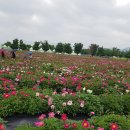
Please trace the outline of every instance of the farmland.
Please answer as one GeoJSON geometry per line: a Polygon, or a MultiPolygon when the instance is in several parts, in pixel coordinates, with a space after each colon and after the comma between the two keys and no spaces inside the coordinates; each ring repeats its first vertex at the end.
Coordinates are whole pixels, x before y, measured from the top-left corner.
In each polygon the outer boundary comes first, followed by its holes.
{"type": "Polygon", "coordinates": [[[33,129],[38,130],[58,130],[67,129],[71,130],[73,129],[82,130],[86,129],[95,130],[130,130],[130,61],[125,59],[124,60],[118,59],[106,58],[83,56],[76,56],[60,54],[33,52],[33,58],[29,59],[24,59],[22,52],[17,52],[17,58],[15,59],[6,58],[0,60],[0,117],[3,118],[10,116],[13,116],[17,114],[22,114],[33,115],[40,114],[38,122],[35,122],[35,126],[26,125],[24,126],[20,126],[15,130],[20,130],[24,129],[29,130],[33,129]],[[86,115],[87,120],[77,121],[73,120],[69,120],[68,116],[69,117],[75,117],[79,114],[86,115]],[[56,116],[60,116],[60,119],[54,118],[56,116]],[[52,123],[51,127],[49,123],[52,123]],[[47,116],[49,118],[44,118],[47,116]]]}

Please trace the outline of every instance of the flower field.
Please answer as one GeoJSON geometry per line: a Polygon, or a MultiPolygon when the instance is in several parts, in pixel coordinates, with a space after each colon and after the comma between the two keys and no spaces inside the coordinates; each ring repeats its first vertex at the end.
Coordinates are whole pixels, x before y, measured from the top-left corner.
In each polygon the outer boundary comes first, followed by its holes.
{"type": "Polygon", "coordinates": [[[73,130],[82,130],[86,129],[91,130],[130,130],[130,61],[126,60],[113,59],[109,58],[103,58],[83,56],[60,55],[56,54],[41,53],[35,52],[32,59],[23,59],[21,52],[17,52],[18,57],[14,60],[15,59],[1,59],[0,62],[0,126],[0,130],[5,130],[6,125],[2,119],[3,118],[8,116],[12,116],[16,114],[26,114],[32,115],[39,114],[38,121],[34,122],[34,126],[27,124],[17,127],[16,130],[66,130],[64,129],[73,130]],[[74,120],[69,119],[69,117],[75,117],[79,114],[86,115],[86,119],[80,121],[74,120]],[[58,116],[60,118],[54,118],[58,116]]]}

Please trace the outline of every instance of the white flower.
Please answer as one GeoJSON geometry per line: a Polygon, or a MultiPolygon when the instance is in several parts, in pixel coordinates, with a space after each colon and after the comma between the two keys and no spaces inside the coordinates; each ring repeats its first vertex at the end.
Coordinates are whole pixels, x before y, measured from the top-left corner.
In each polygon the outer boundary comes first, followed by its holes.
{"type": "Polygon", "coordinates": [[[90,94],[94,91],[88,89],[87,92],[87,93],[91,93],[90,94]]]}
{"type": "Polygon", "coordinates": [[[83,90],[84,91],[87,89],[84,87],[83,90]]]}
{"type": "Polygon", "coordinates": [[[57,111],[57,114],[60,114],[60,111],[57,111]]]}
{"type": "Polygon", "coordinates": [[[80,103],[80,107],[84,108],[82,107],[84,107],[84,103],[80,103]]]}
{"type": "Polygon", "coordinates": [[[126,93],[129,93],[130,90],[126,90],[126,93]]]}
{"type": "Polygon", "coordinates": [[[62,106],[66,106],[66,102],[63,102],[62,106]]]}
{"type": "Polygon", "coordinates": [[[40,94],[39,92],[36,92],[36,93],[37,98],[40,94]]]}
{"type": "Polygon", "coordinates": [[[80,107],[82,107],[83,108],[85,103],[82,99],[80,102],[80,107]]]}
{"type": "Polygon", "coordinates": [[[67,105],[71,106],[72,104],[72,100],[69,100],[67,103],[67,105]]]}
{"type": "Polygon", "coordinates": [[[54,110],[55,106],[53,105],[51,105],[51,109],[54,110]]]}

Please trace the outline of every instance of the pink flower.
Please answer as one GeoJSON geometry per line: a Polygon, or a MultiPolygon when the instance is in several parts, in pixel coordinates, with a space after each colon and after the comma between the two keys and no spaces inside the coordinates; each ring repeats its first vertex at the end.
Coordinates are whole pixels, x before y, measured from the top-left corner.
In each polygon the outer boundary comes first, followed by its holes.
{"type": "Polygon", "coordinates": [[[92,116],[96,113],[92,111],[90,114],[91,114],[92,116]]]}
{"type": "Polygon", "coordinates": [[[54,118],[55,115],[54,112],[49,112],[48,116],[49,114],[49,118],[54,118]]]}
{"type": "Polygon", "coordinates": [[[49,106],[52,105],[52,98],[50,96],[48,99],[48,104],[49,106]]]}
{"type": "Polygon", "coordinates": [[[11,95],[15,95],[13,96],[17,95],[17,92],[16,91],[12,91],[11,94],[11,95]]]}
{"type": "Polygon", "coordinates": [[[41,114],[38,118],[39,120],[43,120],[46,116],[45,114],[41,114]]]}
{"type": "Polygon", "coordinates": [[[43,121],[39,121],[41,122],[35,122],[35,126],[40,127],[45,125],[43,121]]]}

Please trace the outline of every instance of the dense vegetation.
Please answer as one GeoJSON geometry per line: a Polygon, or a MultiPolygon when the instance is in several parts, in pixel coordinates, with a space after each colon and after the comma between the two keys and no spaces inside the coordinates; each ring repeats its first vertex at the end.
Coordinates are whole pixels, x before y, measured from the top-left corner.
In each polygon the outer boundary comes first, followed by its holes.
{"type": "MultiPolygon", "coordinates": [[[[75,129],[80,130],[86,129],[101,130],[130,130],[130,61],[123,59],[124,60],[109,58],[103,58],[84,56],[75,56],[60,54],[33,52],[33,58],[29,59],[23,59],[22,55],[26,52],[17,51],[16,53],[17,59],[4,58],[0,60],[0,117],[3,118],[11,115],[20,114],[28,114],[32,115],[37,114],[43,114],[39,116],[39,121],[35,122],[35,126],[28,125],[20,126],[15,130],[54,130],[70,129],[69,130],[75,129]],[[76,117],[79,114],[85,114],[87,119],[82,121],[69,120],[68,117],[74,116],[76,120],[76,117]],[[54,118],[56,116],[60,116],[60,119],[54,118]]],[[[4,127],[3,124],[3,120],[1,119],[0,127],[4,127]]]]}

